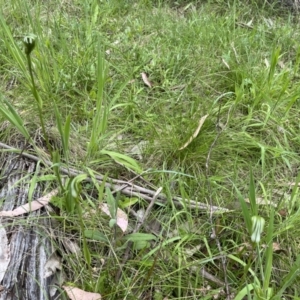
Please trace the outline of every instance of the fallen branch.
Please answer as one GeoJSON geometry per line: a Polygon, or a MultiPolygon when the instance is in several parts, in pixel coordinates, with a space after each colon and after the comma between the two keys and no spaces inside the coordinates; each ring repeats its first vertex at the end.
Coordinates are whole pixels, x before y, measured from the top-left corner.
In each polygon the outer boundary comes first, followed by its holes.
{"type": "MultiPolygon", "coordinates": [[[[119,191],[123,194],[128,196],[141,198],[149,202],[152,200],[156,193],[156,191],[142,187],[132,183],[133,179],[129,181],[119,180],[107,177],[106,179],[105,186],[110,188],[111,190],[115,192],[119,191]]],[[[229,209],[216,206],[209,204],[202,203],[197,201],[188,199],[184,199],[180,197],[174,196],[172,200],[174,204],[179,207],[183,207],[187,206],[190,208],[192,208],[204,210],[208,210],[212,213],[228,212],[229,209]]],[[[7,149],[12,152],[16,152],[23,156],[36,162],[40,162],[39,161],[48,167],[52,167],[52,162],[47,160],[42,160],[38,157],[34,155],[25,152],[19,149],[10,146],[0,142],[0,147],[7,149]]],[[[76,176],[83,173],[82,171],[72,168],[67,168],[60,166],[59,169],[61,173],[70,176],[76,176]]],[[[161,204],[167,203],[168,199],[165,194],[162,193],[157,196],[157,202],[161,204]]],[[[95,175],[96,180],[101,184],[106,176],[100,175],[95,175]]],[[[89,177],[85,180],[92,183],[92,179],[89,177]]]]}

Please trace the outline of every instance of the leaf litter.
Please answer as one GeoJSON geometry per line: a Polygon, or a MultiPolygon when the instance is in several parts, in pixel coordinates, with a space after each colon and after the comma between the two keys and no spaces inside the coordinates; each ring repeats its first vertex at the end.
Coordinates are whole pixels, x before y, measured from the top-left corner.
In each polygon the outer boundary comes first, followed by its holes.
{"type": "Polygon", "coordinates": [[[24,205],[22,205],[11,211],[1,211],[0,214],[1,217],[13,217],[25,214],[31,212],[35,211],[43,207],[49,203],[52,197],[53,196],[54,196],[58,193],[58,189],[55,189],[55,190],[40,198],[24,205]]]}

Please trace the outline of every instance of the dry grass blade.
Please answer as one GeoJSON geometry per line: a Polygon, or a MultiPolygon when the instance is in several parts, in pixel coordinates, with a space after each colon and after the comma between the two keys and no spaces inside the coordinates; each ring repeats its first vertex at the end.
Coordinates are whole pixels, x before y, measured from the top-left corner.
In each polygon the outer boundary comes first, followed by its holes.
{"type": "Polygon", "coordinates": [[[200,131],[200,130],[204,123],[206,119],[209,115],[208,114],[204,116],[200,119],[200,120],[197,128],[193,134],[189,139],[183,146],[179,148],[179,150],[183,150],[185,148],[196,138],[200,131]]]}

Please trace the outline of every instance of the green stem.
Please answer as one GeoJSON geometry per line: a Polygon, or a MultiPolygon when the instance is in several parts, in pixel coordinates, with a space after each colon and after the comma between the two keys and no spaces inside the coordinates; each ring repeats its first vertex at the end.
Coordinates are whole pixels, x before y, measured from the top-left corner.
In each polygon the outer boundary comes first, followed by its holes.
{"type": "Polygon", "coordinates": [[[32,84],[32,91],[33,95],[37,102],[38,110],[39,117],[42,130],[46,143],[49,152],[50,152],[52,158],[52,150],[53,150],[48,138],[48,136],[46,132],[45,126],[42,114],[42,105],[41,100],[38,94],[35,83],[32,69],[32,65],[30,53],[28,54],[26,54],[29,71],[30,76],[32,84]]]}

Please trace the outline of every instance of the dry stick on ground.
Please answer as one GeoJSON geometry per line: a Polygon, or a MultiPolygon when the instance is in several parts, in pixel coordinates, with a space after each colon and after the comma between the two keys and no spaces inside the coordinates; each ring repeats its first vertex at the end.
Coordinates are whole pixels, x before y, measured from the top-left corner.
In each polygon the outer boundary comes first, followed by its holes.
{"type": "MultiPolygon", "coordinates": [[[[153,198],[156,192],[153,190],[142,187],[134,184],[130,181],[118,180],[110,178],[106,178],[105,187],[109,187],[113,191],[119,191],[125,195],[138,197],[150,202],[153,198]]],[[[179,207],[183,207],[187,205],[191,208],[194,208],[206,210],[210,210],[214,212],[228,212],[229,209],[216,206],[212,206],[207,204],[201,203],[197,201],[188,199],[184,199],[180,197],[174,196],[172,200],[174,204],[179,207]]],[[[51,168],[52,164],[49,160],[42,160],[38,157],[34,155],[23,152],[22,156],[30,159],[37,162],[40,161],[46,166],[51,168]]],[[[81,171],[76,169],[61,167],[59,167],[61,173],[70,176],[76,176],[83,173],[81,171]]],[[[20,153],[22,151],[20,150],[0,142],[0,147],[7,149],[12,152],[20,153]]],[[[167,196],[162,193],[157,196],[158,202],[164,204],[168,201],[167,196]]],[[[104,181],[105,176],[101,175],[95,175],[95,177],[100,184],[104,181]]],[[[92,182],[92,178],[87,178],[85,181],[92,182]]]]}
{"type": "MultiPolygon", "coordinates": [[[[160,187],[156,192],[153,197],[145,212],[145,213],[140,221],[138,221],[136,226],[134,230],[133,229],[133,233],[137,233],[140,229],[149,215],[152,208],[154,204],[162,190],[162,187],[160,187]]],[[[133,243],[132,241],[129,241],[123,258],[122,263],[118,272],[116,276],[116,282],[118,282],[121,276],[122,271],[122,267],[123,267],[130,257],[130,253],[133,243]]]]}
{"type": "Polygon", "coordinates": [[[220,130],[219,124],[220,120],[220,116],[221,104],[220,104],[218,113],[217,122],[216,127],[217,125],[218,131],[218,132],[214,140],[209,149],[208,154],[206,160],[206,173],[205,173],[207,184],[210,203],[210,221],[212,229],[212,233],[211,238],[215,239],[218,249],[219,253],[223,255],[221,255],[221,259],[224,275],[225,287],[226,291],[227,299],[230,299],[230,292],[227,275],[226,264],[226,257],[223,253],[222,247],[221,246],[220,241],[216,233],[213,221],[213,211],[212,207],[213,207],[212,203],[213,201],[212,196],[212,192],[210,183],[209,179],[210,171],[210,166],[209,164],[212,151],[220,135],[226,126],[227,126],[229,119],[230,109],[227,116],[227,121],[224,127],[220,130]]]}

